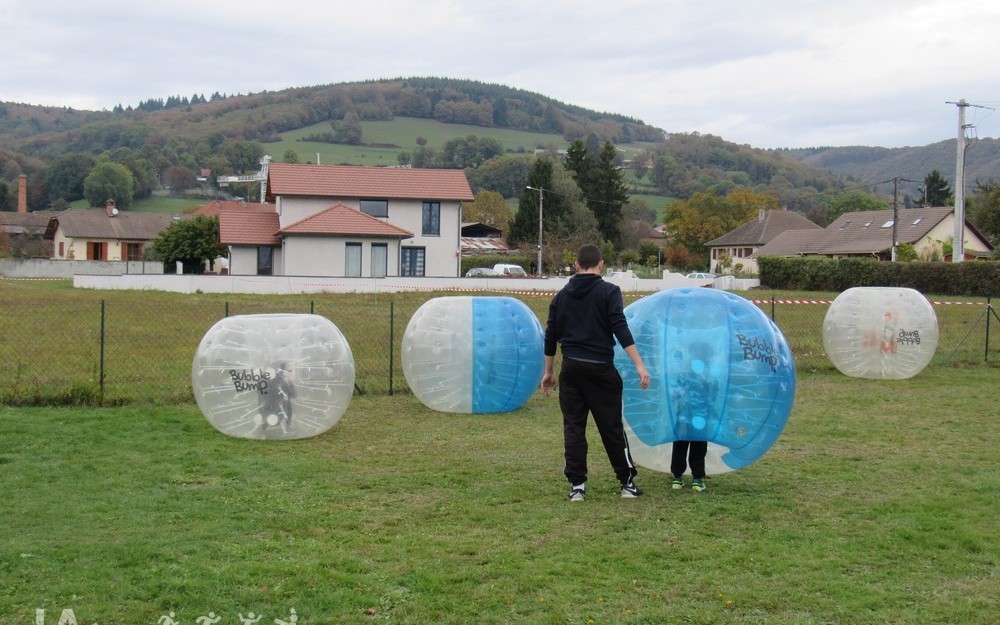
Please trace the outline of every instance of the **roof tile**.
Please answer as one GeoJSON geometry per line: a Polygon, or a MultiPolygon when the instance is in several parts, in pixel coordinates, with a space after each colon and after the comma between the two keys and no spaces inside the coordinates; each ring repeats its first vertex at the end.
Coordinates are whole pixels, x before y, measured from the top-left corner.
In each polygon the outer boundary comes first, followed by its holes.
{"type": "Polygon", "coordinates": [[[223,210],[219,213],[220,231],[220,242],[224,245],[281,245],[281,239],[278,235],[279,225],[277,213],[254,210],[223,210]]]}
{"type": "Polygon", "coordinates": [[[471,201],[475,199],[463,170],[445,169],[419,169],[403,168],[272,163],[268,171],[267,196],[270,200],[277,196],[345,198],[413,199],[471,201]]]}
{"type": "Polygon", "coordinates": [[[280,231],[281,235],[348,235],[396,238],[402,239],[412,237],[414,233],[339,203],[325,210],[291,224],[280,231]]]}

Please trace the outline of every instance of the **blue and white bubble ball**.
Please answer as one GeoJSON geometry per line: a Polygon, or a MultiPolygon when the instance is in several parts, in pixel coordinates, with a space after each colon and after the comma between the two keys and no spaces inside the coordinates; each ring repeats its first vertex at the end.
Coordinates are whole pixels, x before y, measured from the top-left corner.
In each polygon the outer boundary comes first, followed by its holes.
{"type": "Polygon", "coordinates": [[[939,330],[936,315],[929,301],[915,289],[892,287],[855,287],[842,292],[831,305],[824,319],[823,340],[826,353],[838,370],[850,377],[874,379],[904,379],[912,377],[922,371],[934,356],[939,338],[939,330]]]}
{"type": "Polygon", "coordinates": [[[743,298],[721,290],[702,288],[685,288],[662,291],[632,303],[624,310],[629,326],[651,378],[648,389],[640,389],[633,364],[620,346],[616,348],[616,364],[624,380],[623,410],[632,456],[638,466],[669,473],[674,440],[707,441],[706,474],[718,474],[746,467],[764,455],[780,435],[790,415],[795,394],[795,368],[789,345],[778,328],[757,306],[743,298]]]}
{"type": "Polygon", "coordinates": [[[233,437],[257,439],[299,439],[321,434],[335,425],[346,411],[353,395],[355,376],[353,353],[346,339],[337,326],[323,316],[304,314],[263,314],[226,317],[218,322],[205,334],[196,351],[192,367],[192,386],[197,404],[209,422],[218,430],[233,437]]]}
{"type": "Polygon", "coordinates": [[[404,375],[411,390],[424,405],[436,411],[473,414],[506,412],[516,410],[529,399],[540,383],[544,370],[543,330],[537,317],[523,302],[511,297],[457,296],[431,299],[421,306],[409,321],[403,337],[402,360],[404,375]]]}

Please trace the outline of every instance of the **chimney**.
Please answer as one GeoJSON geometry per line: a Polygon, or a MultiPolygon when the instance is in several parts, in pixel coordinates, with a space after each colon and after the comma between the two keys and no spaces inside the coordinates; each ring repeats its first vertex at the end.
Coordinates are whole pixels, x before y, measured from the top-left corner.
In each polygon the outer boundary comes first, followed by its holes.
{"type": "Polygon", "coordinates": [[[108,217],[114,217],[118,214],[118,210],[116,206],[115,200],[111,199],[108,199],[106,205],[106,212],[108,217]]]}
{"type": "Polygon", "coordinates": [[[18,196],[17,213],[27,213],[27,177],[24,173],[18,176],[18,196]]]}

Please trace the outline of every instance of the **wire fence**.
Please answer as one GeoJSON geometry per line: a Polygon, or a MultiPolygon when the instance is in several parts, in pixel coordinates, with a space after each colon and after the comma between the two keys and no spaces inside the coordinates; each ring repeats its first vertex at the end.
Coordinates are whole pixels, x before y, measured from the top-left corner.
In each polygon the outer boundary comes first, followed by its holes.
{"type": "MultiPolygon", "coordinates": [[[[178,294],[146,291],[93,292],[65,287],[28,287],[13,281],[0,281],[0,342],[4,365],[0,370],[0,403],[85,403],[96,400],[105,403],[179,403],[193,401],[191,377],[194,354],[202,338],[215,323],[228,316],[273,313],[309,313],[325,316],[342,331],[355,359],[356,393],[386,395],[409,391],[402,368],[401,347],[406,326],[417,309],[430,298],[469,294],[440,292],[388,294],[257,295],[178,294]]],[[[960,301],[931,300],[938,318],[940,340],[930,366],[999,364],[1000,320],[989,299],[970,298],[960,301]]],[[[773,319],[788,340],[799,373],[835,369],[823,349],[823,322],[832,299],[791,299],[757,293],[747,297],[773,319]]],[[[520,298],[544,323],[551,294],[496,293],[520,298]]],[[[626,293],[626,305],[639,297],[626,293]]]]}

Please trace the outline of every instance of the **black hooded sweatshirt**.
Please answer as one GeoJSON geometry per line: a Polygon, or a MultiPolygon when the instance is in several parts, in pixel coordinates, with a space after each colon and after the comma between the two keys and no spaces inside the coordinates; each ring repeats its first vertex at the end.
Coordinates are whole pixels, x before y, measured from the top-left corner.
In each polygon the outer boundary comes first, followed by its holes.
{"type": "Polygon", "coordinates": [[[556,346],[560,342],[564,357],[591,362],[612,363],[614,358],[614,338],[624,348],[634,345],[634,341],[623,312],[623,298],[619,287],[603,280],[600,275],[580,273],[573,275],[567,284],[550,302],[544,345],[545,356],[555,356],[556,346]]]}

